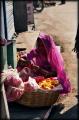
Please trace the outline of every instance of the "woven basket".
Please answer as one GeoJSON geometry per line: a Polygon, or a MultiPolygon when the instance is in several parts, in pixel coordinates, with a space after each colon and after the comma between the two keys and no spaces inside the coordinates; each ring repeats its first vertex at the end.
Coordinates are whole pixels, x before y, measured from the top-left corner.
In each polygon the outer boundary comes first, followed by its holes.
{"type": "Polygon", "coordinates": [[[27,92],[23,94],[23,96],[18,100],[18,104],[19,103],[26,106],[31,107],[40,107],[51,106],[52,105],[58,100],[60,93],[59,91],[49,91],[37,90],[39,91],[34,91],[30,93],[27,92]]]}

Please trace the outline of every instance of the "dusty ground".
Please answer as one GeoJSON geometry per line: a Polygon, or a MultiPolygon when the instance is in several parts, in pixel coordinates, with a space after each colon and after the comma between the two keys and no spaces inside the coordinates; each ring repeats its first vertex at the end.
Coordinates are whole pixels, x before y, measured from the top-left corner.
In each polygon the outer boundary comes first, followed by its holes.
{"type": "MultiPolygon", "coordinates": [[[[68,74],[73,88],[74,88],[72,92],[64,99],[61,101],[65,106],[65,107],[62,112],[63,113],[64,113],[73,107],[77,105],[77,98],[75,97],[77,94],[77,87],[78,89],[77,82],[77,62],[75,53],[72,50],[74,46],[75,40],[74,42],[77,28],[77,1],[75,2],[69,1],[68,3],[67,1],[65,5],[51,6],[47,7],[46,6],[42,12],[38,14],[36,13],[34,14],[35,22],[35,26],[36,30],[34,31],[25,32],[20,34],[19,35],[17,39],[17,43],[20,42],[22,42],[21,47],[25,46],[27,49],[27,53],[35,44],[36,39],[39,33],[39,31],[42,31],[53,36],[57,36],[57,37],[62,45],[63,43],[64,52],[62,52],[62,55],[65,63],[65,67],[68,74]]],[[[17,44],[17,47],[21,45],[20,44],[17,44]]],[[[76,117],[76,112],[75,115],[76,117]]],[[[73,115],[73,112],[72,113],[73,115]]]]}

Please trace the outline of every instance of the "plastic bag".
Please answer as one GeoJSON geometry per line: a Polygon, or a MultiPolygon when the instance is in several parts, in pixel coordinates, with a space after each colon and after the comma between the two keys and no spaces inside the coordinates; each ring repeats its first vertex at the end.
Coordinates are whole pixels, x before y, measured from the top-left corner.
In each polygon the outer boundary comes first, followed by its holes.
{"type": "Polygon", "coordinates": [[[27,82],[24,82],[24,91],[29,92],[31,92],[40,88],[35,79],[31,78],[30,76],[29,79],[27,82]]]}
{"type": "Polygon", "coordinates": [[[4,81],[6,95],[8,101],[14,101],[18,99],[23,95],[24,91],[24,84],[21,78],[20,78],[18,73],[16,69],[11,69],[13,68],[6,70],[5,70],[3,74],[3,75],[5,79],[5,83],[4,81]]]}

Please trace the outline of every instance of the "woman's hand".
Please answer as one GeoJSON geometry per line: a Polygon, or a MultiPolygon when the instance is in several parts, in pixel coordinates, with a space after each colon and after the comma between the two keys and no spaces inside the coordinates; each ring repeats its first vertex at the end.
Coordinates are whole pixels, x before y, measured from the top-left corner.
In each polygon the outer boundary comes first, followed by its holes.
{"type": "Polygon", "coordinates": [[[29,60],[22,58],[20,58],[17,64],[17,66],[22,67],[22,68],[25,67],[29,67],[30,64],[31,66],[31,62],[29,60]]]}
{"type": "Polygon", "coordinates": [[[43,69],[36,65],[33,65],[32,68],[33,72],[38,73],[40,75],[45,77],[49,75],[50,73],[46,70],[43,69]]]}

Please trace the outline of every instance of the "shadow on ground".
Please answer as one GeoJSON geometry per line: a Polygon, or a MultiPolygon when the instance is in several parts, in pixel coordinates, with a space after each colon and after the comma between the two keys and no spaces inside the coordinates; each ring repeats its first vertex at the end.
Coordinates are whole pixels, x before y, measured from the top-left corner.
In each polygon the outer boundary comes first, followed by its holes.
{"type": "Polygon", "coordinates": [[[51,113],[48,119],[49,120],[54,120],[52,119],[56,120],[54,119],[58,120],[56,119],[62,119],[63,120],[63,119],[67,120],[76,119],[74,120],[78,119],[78,105],[73,106],[71,109],[70,109],[64,113],[62,114],[60,114],[60,112],[61,110],[56,112],[56,110],[52,109],[51,113]],[[55,113],[56,113],[56,114],[55,115],[55,113]]]}
{"type": "MultiPolygon", "coordinates": [[[[8,103],[9,105],[10,118],[13,119],[24,119],[28,120],[26,119],[31,120],[38,120],[36,119],[40,120],[45,118],[46,114],[48,114],[48,109],[49,111],[50,107],[42,107],[36,108],[32,107],[34,108],[24,106],[14,102],[10,102],[12,103],[8,103]]],[[[48,119],[46,120],[51,120],[55,119],[53,120],[57,119],[55,120],[59,119],[63,119],[68,120],[75,119],[76,120],[78,117],[78,113],[77,115],[78,111],[78,104],[74,106],[67,111],[62,114],[59,113],[64,109],[64,104],[60,103],[56,105],[53,105],[52,109],[50,113],[46,119],[44,120],[48,119]]]]}
{"type": "MultiPolygon", "coordinates": [[[[77,105],[73,105],[73,107],[72,107],[65,112],[64,111],[61,115],[61,112],[64,108],[64,104],[60,104],[58,109],[58,106],[56,106],[56,108],[51,110],[51,112],[48,118],[48,120],[54,120],[52,119],[56,120],[60,119],[61,120],[69,120],[74,119],[74,120],[78,119],[78,109],[79,103],[75,104],[77,105]]],[[[74,96],[79,100],[79,95],[74,96]]],[[[66,99],[66,98],[65,97],[65,99],[66,99]]],[[[69,100],[69,102],[70,102],[70,101],[69,100]]]]}
{"type": "Polygon", "coordinates": [[[44,107],[40,108],[42,107],[38,108],[36,108],[32,107],[34,108],[28,107],[27,107],[23,105],[17,103],[11,102],[12,103],[8,103],[9,107],[10,117],[10,119],[15,119],[13,120],[17,119],[21,120],[20,119],[24,120],[22,119],[29,120],[34,120],[38,118],[39,120],[43,118],[44,115],[50,107],[44,107]]]}

